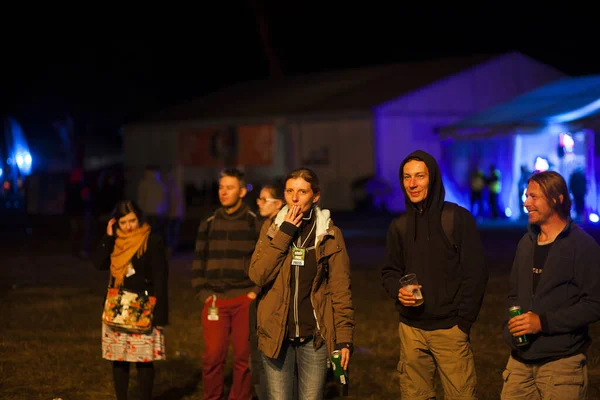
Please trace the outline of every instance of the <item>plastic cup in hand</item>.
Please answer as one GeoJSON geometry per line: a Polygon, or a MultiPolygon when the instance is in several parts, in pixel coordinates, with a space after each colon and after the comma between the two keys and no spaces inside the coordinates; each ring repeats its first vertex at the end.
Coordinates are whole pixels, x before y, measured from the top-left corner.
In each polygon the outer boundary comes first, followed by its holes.
{"type": "Polygon", "coordinates": [[[412,293],[415,298],[416,302],[415,301],[415,306],[419,306],[423,304],[424,300],[421,291],[418,286],[418,282],[416,274],[410,273],[400,278],[400,283],[404,289],[412,293]]]}

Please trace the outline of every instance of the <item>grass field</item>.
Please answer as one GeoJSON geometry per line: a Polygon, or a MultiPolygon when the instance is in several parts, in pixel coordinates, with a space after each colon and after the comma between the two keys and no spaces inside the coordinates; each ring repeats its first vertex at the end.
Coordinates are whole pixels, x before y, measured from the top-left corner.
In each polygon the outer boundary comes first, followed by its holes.
{"type": "MultiPolygon", "coordinates": [[[[36,256],[25,254],[4,258],[0,272],[0,396],[4,400],[24,399],[28,400],[61,398],[65,400],[77,399],[88,400],[114,398],[110,362],[100,358],[100,314],[107,281],[107,273],[95,271],[89,263],[67,255],[53,255],[49,252],[39,251],[36,256]]],[[[351,399],[397,399],[399,395],[396,367],[398,361],[397,316],[391,300],[384,294],[380,281],[379,264],[383,249],[378,243],[349,243],[353,265],[353,294],[356,311],[355,351],[351,364],[351,399]]],[[[166,328],[167,361],[156,363],[155,399],[202,399],[201,357],[203,349],[200,321],[200,305],[194,298],[190,284],[190,258],[185,256],[172,260],[170,285],[171,325],[166,328]]],[[[475,354],[481,399],[498,399],[502,384],[501,375],[508,356],[508,350],[501,338],[501,324],[507,287],[511,253],[514,248],[490,253],[491,275],[479,321],[473,327],[471,339],[475,354]]],[[[600,398],[600,352],[594,344],[589,355],[590,399],[600,398]]],[[[599,327],[593,325],[592,332],[594,338],[600,337],[599,327]]],[[[231,380],[231,365],[227,364],[227,380],[231,380]]],[[[132,394],[135,388],[135,373],[132,373],[132,394]]]]}

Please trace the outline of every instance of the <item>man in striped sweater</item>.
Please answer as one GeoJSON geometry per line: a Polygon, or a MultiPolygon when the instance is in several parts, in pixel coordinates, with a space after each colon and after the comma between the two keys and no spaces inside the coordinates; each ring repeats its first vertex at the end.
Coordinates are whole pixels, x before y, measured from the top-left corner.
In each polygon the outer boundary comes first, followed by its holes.
{"type": "Polygon", "coordinates": [[[230,399],[251,400],[252,396],[251,373],[249,367],[249,307],[259,290],[247,276],[248,267],[259,235],[256,216],[243,201],[246,191],[244,176],[243,172],[233,169],[227,169],[221,172],[219,183],[219,196],[221,207],[210,217],[201,223],[198,232],[192,269],[192,284],[199,299],[204,302],[202,317],[203,334],[205,345],[203,360],[203,388],[205,400],[221,399],[223,395],[223,372],[230,340],[233,348],[234,368],[230,399]]]}

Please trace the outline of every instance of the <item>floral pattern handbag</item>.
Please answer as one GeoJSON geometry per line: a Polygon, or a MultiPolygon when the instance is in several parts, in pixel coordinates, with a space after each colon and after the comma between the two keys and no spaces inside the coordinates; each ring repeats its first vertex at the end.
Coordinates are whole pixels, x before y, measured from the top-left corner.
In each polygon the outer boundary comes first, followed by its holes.
{"type": "Polygon", "coordinates": [[[156,303],[156,296],[148,296],[147,292],[143,294],[129,291],[122,288],[109,288],[104,307],[102,317],[102,321],[111,327],[116,328],[132,333],[149,333],[153,326],[154,310],[156,303]]]}

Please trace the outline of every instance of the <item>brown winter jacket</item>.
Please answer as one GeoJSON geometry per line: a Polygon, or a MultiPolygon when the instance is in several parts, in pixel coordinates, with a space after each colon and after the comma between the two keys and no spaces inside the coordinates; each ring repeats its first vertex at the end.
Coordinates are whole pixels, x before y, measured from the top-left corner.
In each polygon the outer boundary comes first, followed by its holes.
{"type": "MultiPolygon", "coordinates": [[[[349,259],[341,230],[334,226],[328,210],[322,210],[316,207],[317,217],[316,237],[317,271],[312,287],[311,299],[317,327],[314,343],[316,348],[325,343],[330,354],[335,348],[336,343],[352,343],[355,323],[351,292],[351,283],[349,259]]],[[[257,317],[258,348],[268,357],[274,358],[278,357],[285,336],[290,298],[291,258],[290,249],[292,237],[279,230],[287,211],[287,205],[279,213],[272,224],[264,223],[249,268],[249,278],[262,289],[259,298],[257,317]]]]}

